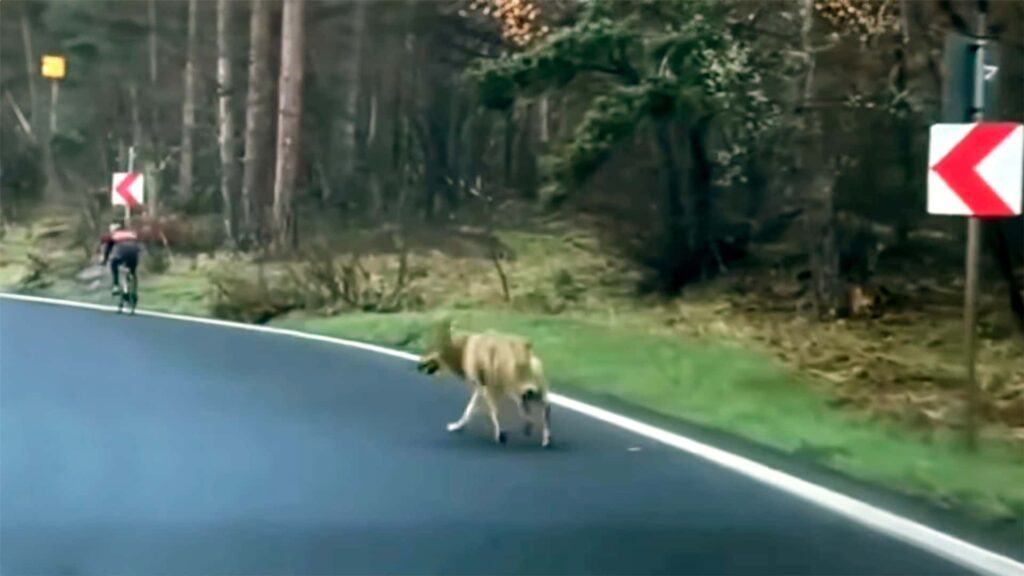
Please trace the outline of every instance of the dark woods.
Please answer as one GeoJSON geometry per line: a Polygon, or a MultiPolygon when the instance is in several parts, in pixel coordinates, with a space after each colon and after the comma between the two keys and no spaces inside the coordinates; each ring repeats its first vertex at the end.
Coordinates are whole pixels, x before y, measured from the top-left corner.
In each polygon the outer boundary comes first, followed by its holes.
{"type": "MultiPolygon", "coordinates": [[[[185,217],[208,224],[208,243],[233,250],[286,253],[340,228],[445,226],[453,221],[493,227],[526,226],[539,210],[600,229],[607,249],[626,256],[645,271],[640,290],[667,294],[754,266],[773,267],[799,282],[821,318],[850,314],[852,287],[882,299],[893,274],[914,277],[914,265],[962,276],[963,221],[924,214],[927,127],[939,119],[943,34],[973,21],[973,1],[843,0],[730,1],[495,0],[388,1],[348,0],[112,0],[77,2],[3,0],[0,4],[2,63],[2,215],[8,220],[26,217],[40,202],[59,203],[85,213],[95,227],[110,215],[106,197],[110,173],[127,167],[129,146],[138,151],[135,169],[147,175],[147,218],[185,217]],[[68,77],[61,82],[56,126],[50,129],[50,84],[37,73],[44,52],[68,57],[68,77]]],[[[1002,44],[999,119],[1024,120],[1024,4],[995,1],[990,26],[1002,44]]],[[[988,266],[1011,289],[1008,308],[1024,331],[1022,224],[1017,220],[986,223],[988,266]]]]}

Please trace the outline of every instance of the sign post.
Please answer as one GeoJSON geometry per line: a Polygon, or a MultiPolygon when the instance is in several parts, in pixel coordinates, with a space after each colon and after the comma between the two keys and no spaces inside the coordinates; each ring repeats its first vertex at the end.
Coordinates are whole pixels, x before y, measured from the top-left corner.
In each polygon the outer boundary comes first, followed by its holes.
{"type": "MultiPolygon", "coordinates": [[[[128,156],[128,173],[133,173],[134,164],[135,158],[135,149],[134,145],[129,147],[128,156]]],[[[125,216],[124,221],[126,226],[128,225],[131,217],[131,209],[127,201],[124,206],[125,208],[125,216]]]]}
{"type": "Polygon", "coordinates": [[[66,69],[66,64],[65,60],[62,56],[44,55],[42,59],[41,72],[42,76],[51,80],[51,101],[49,127],[51,135],[57,133],[57,105],[59,94],[59,81],[65,77],[66,69]]]}
{"type": "Polygon", "coordinates": [[[994,108],[995,94],[986,97],[986,89],[994,90],[998,67],[988,53],[992,51],[986,37],[987,0],[979,0],[976,37],[967,42],[960,37],[948,39],[946,58],[948,85],[945,91],[945,121],[966,123],[933,124],[930,131],[928,189],[928,213],[966,216],[968,220],[965,272],[964,313],[964,338],[967,388],[966,441],[969,448],[976,449],[980,394],[976,376],[976,330],[981,234],[981,218],[1013,217],[1022,213],[1022,181],[1024,177],[1024,125],[1005,122],[983,123],[986,108],[994,108]]]}
{"type": "MultiPolygon", "coordinates": [[[[966,421],[966,442],[969,449],[975,450],[977,446],[978,413],[980,406],[980,392],[976,376],[976,342],[977,338],[976,315],[981,233],[980,221],[977,216],[972,216],[968,220],[965,280],[965,303],[964,307],[966,374],[968,390],[968,397],[966,421]]],[[[986,15],[985,10],[987,6],[984,2],[979,4],[979,10],[977,18],[977,29],[978,43],[975,48],[975,54],[973,76],[972,121],[981,122],[984,117],[985,94],[984,75],[985,46],[983,38],[986,32],[986,15]]]]}

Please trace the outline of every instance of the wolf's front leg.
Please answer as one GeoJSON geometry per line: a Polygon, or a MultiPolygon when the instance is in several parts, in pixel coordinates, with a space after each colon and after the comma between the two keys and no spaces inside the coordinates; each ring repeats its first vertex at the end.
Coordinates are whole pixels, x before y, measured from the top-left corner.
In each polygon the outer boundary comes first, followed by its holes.
{"type": "Polygon", "coordinates": [[[471,398],[468,403],[463,414],[459,420],[449,423],[447,427],[449,432],[456,432],[462,430],[466,425],[473,414],[476,410],[479,403],[480,393],[479,387],[476,387],[471,398]]]}
{"type": "Polygon", "coordinates": [[[543,413],[542,447],[547,448],[551,446],[550,421],[551,404],[545,402],[543,409],[543,413]]]}

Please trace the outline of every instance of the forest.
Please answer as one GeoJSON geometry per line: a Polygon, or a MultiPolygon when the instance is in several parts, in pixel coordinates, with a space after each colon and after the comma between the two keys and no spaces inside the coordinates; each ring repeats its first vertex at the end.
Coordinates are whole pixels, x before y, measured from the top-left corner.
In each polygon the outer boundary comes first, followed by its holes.
{"type": "Polygon", "coordinates": [[[451,315],[463,326],[496,327],[527,333],[552,359],[555,380],[725,431],[866,479],[1019,528],[1024,520],[1024,392],[1024,218],[984,220],[978,330],[978,397],[968,403],[963,348],[965,218],[927,215],[928,126],[944,120],[945,44],[951,31],[969,36],[982,7],[1000,67],[987,118],[1024,122],[1024,1],[940,0],[0,0],[0,287],[109,303],[106,280],[93,262],[98,237],[123,210],[110,204],[111,174],[132,169],[145,177],[145,202],[129,218],[149,238],[141,267],[140,306],[249,322],[276,323],[410,348],[421,345],[437,313],[451,315]],[[42,55],[64,56],[67,76],[55,81],[39,75],[42,55]]]}

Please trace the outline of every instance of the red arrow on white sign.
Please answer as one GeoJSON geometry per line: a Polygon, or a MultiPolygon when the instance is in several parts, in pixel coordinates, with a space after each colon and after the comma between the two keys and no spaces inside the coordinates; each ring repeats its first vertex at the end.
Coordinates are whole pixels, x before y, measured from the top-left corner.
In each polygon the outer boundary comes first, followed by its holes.
{"type": "Polygon", "coordinates": [[[114,173],[112,180],[111,200],[113,205],[125,205],[131,207],[136,207],[143,204],[144,196],[144,178],[142,174],[133,172],[125,173],[114,173]]]}
{"type": "Polygon", "coordinates": [[[929,152],[928,212],[932,214],[992,217],[1008,217],[1021,214],[1022,202],[1022,183],[1024,171],[1024,125],[1013,123],[976,123],[972,124],[939,124],[931,126],[929,152]]]}

